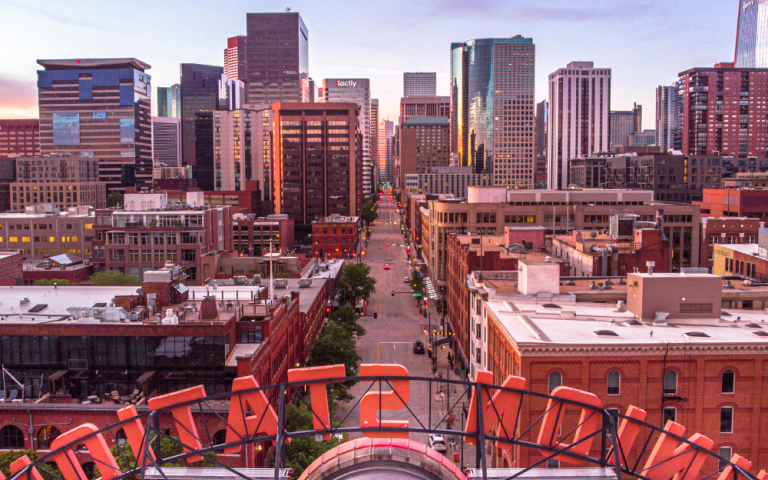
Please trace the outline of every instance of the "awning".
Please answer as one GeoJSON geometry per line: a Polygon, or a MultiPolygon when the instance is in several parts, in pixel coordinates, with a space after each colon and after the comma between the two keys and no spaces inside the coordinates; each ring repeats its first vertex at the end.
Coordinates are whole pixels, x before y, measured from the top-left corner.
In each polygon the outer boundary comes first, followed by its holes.
{"type": "Polygon", "coordinates": [[[137,383],[144,383],[148,381],[154,376],[156,372],[154,371],[146,371],[148,372],[144,372],[137,380],[137,383]]]}
{"type": "Polygon", "coordinates": [[[452,337],[447,337],[443,339],[439,340],[436,341],[432,343],[433,347],[437,347],[445,344],[449,344],[455,342],[455,337],[450,336],[452,337]]]}
{"type": "Polygon", "coordinates": [[[49,377],[49,381],[53,381],[58,380],[66,375],[70,371],[66,370],[67,371],[61,370],[63,371],[57,371],[51,375],[49,377]]]}

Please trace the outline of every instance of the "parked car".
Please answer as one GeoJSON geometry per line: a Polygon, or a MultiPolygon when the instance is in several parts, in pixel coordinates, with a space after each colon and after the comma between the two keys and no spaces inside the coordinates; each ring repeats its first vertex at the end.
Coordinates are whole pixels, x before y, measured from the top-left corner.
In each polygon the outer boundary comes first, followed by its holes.
{"type": "Polygon", "coordinates": [[[410,282],[410,278],[406,276],[405,278],[404,276],[403,282],[404,284],[408,284],[410,282]]]}
{"type": "Polygon", "coordinates": [[[390,270],[391,268],[389,264],[385,264],[383,267],[384,270],[390,270]]]}
{"type": "Polygon", "coordinates": [[[433,449],[439,452],[444,452],[448,449],[443,435],[434,434],[428,436],[429,442],[429,446],[433,449]]]}
{"type": "Polygon", "coordinates": [[[425,352],[425,348],[423,342],[419,341],[415,341],[413,344],[413,353],[416,354],[424,354],[425,352]]]}

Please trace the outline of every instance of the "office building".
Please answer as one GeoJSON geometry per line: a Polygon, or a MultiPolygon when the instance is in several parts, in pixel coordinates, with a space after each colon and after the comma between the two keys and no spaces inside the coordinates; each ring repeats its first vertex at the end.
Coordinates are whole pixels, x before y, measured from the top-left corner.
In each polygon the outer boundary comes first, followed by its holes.
{"type": "Polygon", "coordinates": [[[636,131],[629,135],[629,146],[632,147],[656,146],[656,130],[644,130],[642,131],[636,131]]]}
{"type": "Polygon", "coordinates": [[[606,171],[606,157],[584,157],[570,160],[569,171],[569,188],[604,188],[606,183],[605,177],[606,171]]]}
{"type": "Polygon", "coordinates": [[[371,129],[371,161],[370,163],[371,171],[372,191],[376,191],[377,186],[380,184],[378,167],[379,157],[379,99],[371,99],[370,127],[371,129]]]}
{"type": "Polygon", "coordinates": [[[362,166],[364,198],[369,198],[372,191],[371,142],[371,102],[370,83],[369,79],[323,79],[320,102],[327,103],[357,103],[359,108],[359,120],[363,137],[363,149],[362,166]]]}
{"type": "Polygon", "coordinates": [[[99,180],[99,170],[100,164],[98,159],[66,155],[67,156],[20,157],[15,159],[16,179],[10,186],[10,211],[24,211],[27,207],[45,204],[54,204],[61,210],[80,206],[102,208],[106,207],[106,185],[99,180]]]}
{"type": "Polygon", "coordinates": [[[379,183],[386,183],[394,181],[394,169],[395,165],[394,158],[394,122],[387,120],[381,120],[379,124],[379,139],[378,144],[379,152],[378,165],[380,174],[379,183]]]}
{"type": "Polygon", "coordinates": [[[739,0],[735,56],[735,68],[768,68],[768,51],[765,47],[765,38],[768,33],[768,4],[763,0],[739,0]]]}
{"type": "Polygon", "coordinates": [[[414,174],[422,174],[432,167],[448,167],[450,163],[450,122],[448,117],[411,117],[401,125],[400,138],[400,166],[399,170],[401,199],[405,201],[406,179],[407,175],[414,174]]]}
{"type": "Polygon", "coordinates": [[[181,119],[181,84],[176,84],[170,87],[157,87],[156,92],[156,97],[153,101],[154,108],[153,113],[153,117],[167,117],[181,119]]]}
{"type": "Polygon", "coordinates": [[[192,166],[198,179],[198,183],[202,189],[213,190],[213,146],[212,137],[208,138],[208,131],[212,132],[212,111],[219,109],[219,95],[220,87],[219,83],[223,74],[223,67],[187,63],[181,64],[182,112],[181,128],[182,132],[182,158],[183,164],[192,166]]]}
{"type": "Polygon", "coordinates": [[[247,13],[247,34],[246,77],[241,79],[246,83],[246,101],[250,104],[265,104],[279,102],[307,102],[310,96],[309,89],[309,65],[308,30],[298,12],[286,12],[282,13],[247,13]]]}
{"type": "Polygon", "coordinates": [[[404,86],[404,97],[436,97],[436,73],[432,72],[406,72],[403,74],[404,86]]]}
{"type": "Polygon", "coordinates": [[[713,273],[714,259],[714,246],[719,244],[736,245],[755,244],[760,229],[765,227],[766,223],[760,219],[741,217],[708,217],[704,216],[701,220],[700,261],[699,266],[708,269],[709,273],[713,273]]]}
{"type": "Polygon", "coordinates": [[[33,156],[40,155],[39,119],[0,119],[0,157],[33,156]]]}
{"type": "Polygon", "coordinates": [[[151,66],[134,58],[105,59],[37,60],[44,70],[38,72],[38,83],[40,126],[40,152],[44,155],[67,153],[76,156],[99,159],[100,180],[106,184],[108,190],[124,190],[128,187],[150,188],[152,183],[151,118],[151,78],[146,72],[151,66]]]}
{"type": "Polygon", "coordinates": [[[297,241],[304,241],[303,235],[309,234],[312,221],[334,214],[345,216],[359,216],[362,205],[362,136],[359,122],[358,107],[356,103],[277,103],[273,105],[274,147],[273,197],[275,213],[288,215],[294,220],[297,232],[297,241]]]}
{"type": "Polygon", "coordinates": [[[415,195],[453,195],[458,198],[467,198],[467,187],[480,186],[494,186],[492,174],[474,173],[470,167],[463,167],[449,166],[447,167],[426,167],[423,173],[405,175],[405,193],[410,196],[415,195]]]}
{"type": "Polygon", "coordinates": [[[328,259],[353,259],[359,252],[362,223],[360,217],[344,216],[335,214],[312,222],[312,237],[313,257],[328,259]]]}
{"type": "Polygon", "coordinates": [[[536,129],[536,156],[546,156],[547,147],[547,143],[549,107],[547,100],[544,100],[536,105],[535,125],[536,129]]]}
{"type": "Polygon", "coordinates": [[[768,108],[764,103],[768,98],[768,68],[735,68],[733,63],[721,63],[709,68],[692,68],[679,74],[682,109],[682,150],[684,154],[704,155],[709,154],[718,154],[735,157],[766,157],[767,127],[765,120],[768,108]]]}
{"type": "Polygon", "coordinates": [[[735,189],[723,188],[710,188],[703,190],[703,199],[693,203],[700,207],[702,213],[714,217],[742,217],[754,219],[759,219],[768,218],[768,189],[759,188],[755,189],[747,188],[739,188],[735,189]]]}
{"type": "Polygon", "coordinates": [[[181,118],[176,118],[159,116],[157,117],[152,117],[152,157],[156,168],[161,165],[169,167],[178,167],[182,165],[181,134],[181,118]]]}
{"type": "Polygon", "coordinates": [[[450,112],[451,106],[450,101],[450,97],[444,96],[434,97],[402,97],[400,103],[400,115],[398,121],[398,125],[402,126],[405,121],[414,116],[441,117],[450,118],[450,112]]]}
{"type": "Polygon", "coordinates": [[[593,62],[570,62],[568,66],[549,75],[549,103],[550,107],[548,139],[548,188],[553,189],[565,189],[569,180],[569,161],[574,158],[588,156],[598,152],[606,152],[610,150],[609,135],[610,130],[609,117],[611,98],[611,69],[595,68],[593,62]]]}
{"type": "Polygon", "coordinates": [[[87,206],[72,207],[63,212],[53,204],[45,204],[31,207],[23,212],[5,213],[0,213],[0,250],[20,250],[25,260],[43,260],[53,255],[64,254],[73,254],[85,257],[91,255],[92,251],[94,216],[87,206]]]}
{"type": "Polygon", "coordinates": [[[218,96],[218,110],[235,110],[241,108],[245,94],[245,85],[243,81],[234,79],[227,78],[225,74],[222,74],[218,84],[219,91],[218,96]]]}
{"type": "Polygon", "coordinates": [[[247,42],[247,36],[237,36],[228,38],[227,43],[227,47],[224,51],[224,73],[228,79],[245,81],[246,77],[247,42]]]}
{"type": "Polygon", "coordinates": [[[678,83],[676,82],[669,86],[658,86],[656,90],[656,145],[661,148],[661,152],[665,153],[671,150],[682,150],[682,108],[681,97],[678,90],[678,83]]]}
{"type": "Polygon", "coordinates": [[[452,93],[451,114],[454,152],[460,165],[473,167],[474,171],[493,173],[496,185],[527,189],[534,188],[535,133],[534,120],[535,48],[532,39],[517,35],[511,38],[477,39],[451,45],[451,73],[452,93]]]}
{"type": "Polygon", "coordinates": [[[15,158],[0,157],[0,212],[5,212],[10,210],[10,185],[16,180],[15,158]]]}
{"type": "Polygon", "coordinates": [[[610,142],[611,150],[615,150],[616,147],[623,146],[629,146],[629,138],[631,134],[635,132],[635,117],[632,111],[610,111],[610,142]]]}
{"type": "Polygon", "coordinates": [[[235,251],[250,256],[261,256],[268,254],[271,250],[275,253],[285,252],[294,248],[294,221],[286,215],[269,215],[262,217],[255,214],[234,214],[232,222],[233,226],[233,247],[235,251]]]}

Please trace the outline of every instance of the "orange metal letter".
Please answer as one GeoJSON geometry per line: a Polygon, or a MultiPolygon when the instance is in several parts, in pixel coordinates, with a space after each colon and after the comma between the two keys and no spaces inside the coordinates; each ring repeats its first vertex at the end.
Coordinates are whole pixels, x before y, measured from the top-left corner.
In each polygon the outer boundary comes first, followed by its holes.
{"type": "MultiPolygon", "coordinates": [[[[492,396],[491,389],[482,386],[484,403],[483,416],[484,430],[486,434],[490,433],[497,424],[501,422],[501,427],[498,432],[498,436],[513,438],[515,434],[514,430],[522,398],[520,393],[497,390],[492,396]]],[[[466,420],[465,431],[469,433],[476,433],[477,415],[477,391],[473,391],[470,403],[468,415],[466,420]]],[[[509,375],[501,387],[524,390],[526,385],[526,379],[509,375]]],[[[485,385],[493,385],[493,373],[486,371],[477,371],[475,382],[485,385]]],[[[508,443],[496,442],[496,447],[502,449],[512,449],[513,445],[508,443]]],[[[476,444],[475,438],[465,436],[465,442],[476,444]]]]}
{"type": "MultiPolygon", "coordinates": [[[[618,443],[621,447],[619,454],[620,465],[625,466],[625,456],[628,455],[642,427],[639,423],[634,422],[626,418],[622,420],[618,429],[618,443]],[[624,455],[621,454],[623,450],[624,455]]],[[[634,406],[630,405],[626,412],[626,416],[630,417],[639,421],[644,421],[648,412],[634,406]]]]}
{"type": "Polygon", "coordinates": [[[768,474],[765,470],[761,470],[758,474],[757,476],[758,480],[767,480],[768,478],[768,474]]]}
{"type": "MultiPolygon", "coordinates": [[[[226,439],[227,443],[235,442],[245,437],[257,437],[259,432],[263,432],[270,436],[277,434],[278,417],[263,391],[244,393],[237,392],[260,387],[252,375],[238,378],[233,381],[232,394],[230,398],[230,407],[227,421],[228,425],[226,439]],[[245,417],[245,413],[249,406],[254,415],[245,417]]],[[[232,454],[241,452],[241,446],[225,448],[224,454],[232,454]]]]}
{"type": "MultiPolygon", "coordinates": [[[[322,382],[309,385],[314,429],[319,430],[331,428],[327,393],[326,388],[327,383],[322,382]]],[[[337,365],[292,369],[288,371],[288,378],[289,382],[306,382],[331,378],[341,378],[346,376],[345,366],[343,365],[337,365]]],[[[323,440],[331,440],[331,434],[323,434],[323,440]]]]}
{"type": "MultiPolygon", "coordinates": [[[[69,444],[75,444],[86,436],[92,435],[82,441],[101,472],[103,480],[111,479],[122,474],[102,434],[91,435],[99,430],[94,424],[84,424],[62,434],[51,443],[51,451],[56,450],[69,444]]],[[[54,454],[53,458],[61,471],[64,480],[81,480],[87,478],[81,467],[73,449],[69,448],[54,454]]]]}
{"type": "MultiPolygon", "coordinates": [[[[730,460],[731,463],[737,466],[743,470],[748,472],[752,466],[752,462],[744,458],[737,454],[733,454],[730,460]]],[[[730,480],[733,476],[733,468],[731,465],[727,465],[722,471],[717,480],[730,480]]]]}
{"type": "MultiPolygon", "coordinates": [[[[395,410],[405,407],[409,400],[409,380],[391,380],[392,392],[370,392],[364,395],[360,403],[360,427],[399,427],[406,428],[410,425],[408,421],[377,421],[377,414],[380,405],[382,410],[395,410]]],[[[406,368],[400,365],[364,364],[360,368],[360,376],[409,376],[406,368]]],[[[408,432],[364,432],[363,435],[370,438],[409,438],[408,432]]]]}
{"type": "MultiPolygon", "coordinates": [[[[170,408],[169,411],[174,419],[181,443],[196,449],[202,448],[196,426],[193,419],[190,406],[181,406],[183,407],[170,408]]],[[[204,386],[200,385],[198,386],[189,388],[153,398],[147,402],[151,410],[156,410],[182,403],[206,397],[204,386]]],[[[193,455],[187,458],[187,463],[192,463],[202,460],[203,457],[199,455],[193,455]]],[[[185,447],[184,451],[188,453],[190,449],[185,447]]]]}
{"type": "MultiPolygon", "coordinates": [[[[135,457],[138,461],[140,467],[143,463],[145,429],[140,420],[136,418],[138,414],[134,405],[131,405],[118,410],[117,415],[119,420],[123,421],[133,418],[133,420],[126,422],[123,426],[123,430],[126,435],[129,444],[135,457]]],[[[149,455],[154,459],[154,453],[152,448],[148,448],[149,455]]]]}
{"type": "MultiPolygon", "coordinates": [[[[695,480],[707,457],[686,443],[680,442],[666,433],[662,433],[657,441],[641,474],[653,480],[667,480],[671,478],[675,480],[695,480]],[[685,477],[681,479],[682,473],[686,473],[685,477]]],[[[708,438],[696,433],[688,440],[708,451],[714,443],[708,438]]],[[[685,427],[669,420],[663,430],[681,438],[685,432],[685,427]]]]}
{"type": "MultiPolygon", "coordinates": [[[[32,464],[27,455],[24,455],[11,463],[10,467],[10,471],[11,475],[14,475],[21,471],[24,468],[32,464]]],[[[30,478],[33,480],[44,480],[42,476],[36,468],[32,466],[30,474],[30,478]]],[[[26,480],[26,477],[23,479],[26,480]]]]}
{"type": "MultiPolygon", "coordinates": [[[[563,416],[562,410],[568,405],[553,399],[548,400],[547,412],[543,419],[537,442],[541,445],[562,448],[567,448],[573,445],[568,451],[575,454],[588,455],[594,437],[583,440],[599,430],[603,418],[598,410],[602,408],[602,404],[598,397],[591,393],[567,387],[560,386],[554,389],[551,395],[557,397],[590,405],[596,408],[582,407],[577,429],[574,436],[572,444],[566,444],[558,440],[555,432],[560,426],[563,416]],[[554,405],[560,403],[559,407],[554,405]]],[[[552,458],[567,463],[580,463],[581,460],[561,454],[552,458]]],[[[553,454],[545,450],[539,450],[546,458],[553,454]]]]}

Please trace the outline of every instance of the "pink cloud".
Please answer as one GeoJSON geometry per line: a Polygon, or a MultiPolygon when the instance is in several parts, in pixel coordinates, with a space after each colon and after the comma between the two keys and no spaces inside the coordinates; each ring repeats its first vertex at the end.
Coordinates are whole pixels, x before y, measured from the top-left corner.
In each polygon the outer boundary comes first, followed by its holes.
{"type": "Polygon", "coordinates": [[[0,74],[0,118],[7,118],[20,117],[25,118],[38,116],[37,97],[37,88],[35,82],[17,79],[0,74]]]}

